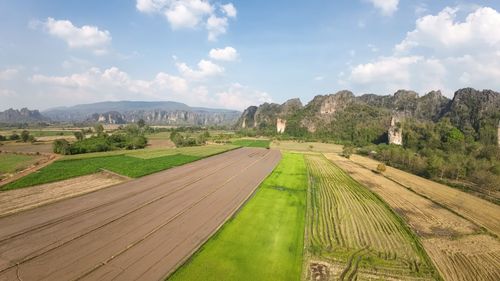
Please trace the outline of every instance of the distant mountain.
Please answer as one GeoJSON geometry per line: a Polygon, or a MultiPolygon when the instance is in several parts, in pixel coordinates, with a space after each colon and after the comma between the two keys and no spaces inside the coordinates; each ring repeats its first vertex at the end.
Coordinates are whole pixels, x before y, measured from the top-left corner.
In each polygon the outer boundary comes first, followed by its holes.
{"type": "MultiPolygon", "coordinates": [[[[338,134],[348,131],[345,127],[355,127],[357,133],[376,135],[387,131],[393,118],[396,121],[407,118],[436,122],[445,117],[450,118],[453,124],[463,131],[471,134],[476,137],[483,133],[480,128],[495,126],[495,130],[500,118],[500,93],[489,90],[480,91],[470,88],[466,88],[455,91],[454,98],[450,100],[442,95],[440,91],[433,91],[421,97],[414,91],[400,90],[393,94],[383,96],[371,94],[356,96],[351,92],[345,90],[333,94],[316,96],[304,107],[297,98],[281,104],[265,103],[259,106],[252,106],[246,109],[236,123],[236,128],[254,128],[271,133],[284,132],[297,136],[309,133],[320,135],[338,134]]],[[[341,139],[348,139],[348,136],[337,136],[341,139]]]]}
{"type": "Polygon", "coordinates": [[[99,122],[111,124],[122,124],[130,122],[135,122],[143,118],[148,124],[165,125],[233,125],[241,114],[241,112],[233,110],[192,107],[182,103],[167,101],[154,102],[138,101],[117,101],[115,102],[103,102],[77,105],[69,107],[58,107],[43,111],[43,114],[55,121],[78,122],[99,122]]]}
{"type": "Polygon", "coordinates": [[[44,116],[37,110],[30,110],[26,108],[23,108],[19,110],[11,108],[0,113],[0,122],[5,123],[27,123],[42,122],[46,122],[50,119],[44,116]]]}

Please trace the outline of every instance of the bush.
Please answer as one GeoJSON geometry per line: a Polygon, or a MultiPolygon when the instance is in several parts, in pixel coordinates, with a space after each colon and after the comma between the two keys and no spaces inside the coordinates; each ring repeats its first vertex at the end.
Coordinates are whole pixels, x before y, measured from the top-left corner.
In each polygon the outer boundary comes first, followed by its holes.
{"type": "Polygon", "coordinates": [[[377,171],[378,173],[382,173],[386,171],[386,165],[382,163],[381,163],[377,165],[377,171]]]}
{"type": "Polygon", "coordinates": [[[58,139],[54,141],[53,146],[53,152],[56,153],[65,155],[70,154],[71,154],[70,147],[70,145],[68,141],[64,139],[58,139]]]}
{"type": "Polygon", "coordinates": [[[18,134],[14,133],[8,138],[11,140],[19,140],[20,138],[20,136],[18,134]]]}

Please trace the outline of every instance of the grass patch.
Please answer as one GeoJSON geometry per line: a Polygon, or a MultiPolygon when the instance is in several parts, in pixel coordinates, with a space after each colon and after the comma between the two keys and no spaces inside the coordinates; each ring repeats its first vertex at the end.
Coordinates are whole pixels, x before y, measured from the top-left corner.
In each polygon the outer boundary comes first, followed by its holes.
{"type": "Polygon", "coordinates": [[[25,155],[19,154],[1,153],[0,156],[0,175],[9,173],[13,173],[24,169],[28,167],[37,161],[42,158],[38,156],[25,155]]]}
{"type": "Polygon", "coordinates": [[[248,139],[240,139],[230,142],[234,145],[245,147],[252,147],[269,148],[270,146],[270,140],[266,140],[248,139]]]}
{"type": "Polygon", "coordinates": [[[43,168],[36,172],[26,176],[14,182],[5,185],[1,190],[7,190],[25,187],[58,181],[75,177],[96,173],[101,169],[105,169],[127,176],[135,178],[143,176],[173,167],[181,165],[200,159],[201,157],[178,154],[174,155],[149,159],[142,159],[123,155],[94,158],[57,161],[43,168]]]}
{"type": "Polygon", "coordinates": [[[304,232],[306,204],[307,178],[306,166],[302,155],[287,153],[273,172],[260,186],[252,199],[205,244],[201,248],[198,252],[171,276],[168,280],[287,280],[300,280],[302,267],[304,232]]]}

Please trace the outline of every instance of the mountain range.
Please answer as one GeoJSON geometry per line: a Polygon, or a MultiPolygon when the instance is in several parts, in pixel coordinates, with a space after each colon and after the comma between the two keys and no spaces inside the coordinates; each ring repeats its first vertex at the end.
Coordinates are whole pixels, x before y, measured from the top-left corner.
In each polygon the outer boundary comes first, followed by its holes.
{"type": "MultiPolygon", "coordinates": [[[[476,90],[468,87],[455,92],[452,100],[446,97],[439,91],[432,91],[420,97],[415,91],[400,90],[392,95],[384,95],[366,94],[356,97],[352,92],[345,90],[333,94],[316,96],[304,106],[298,98],[291,99],[282,104],[266,103],[256,106],[251,106],[246,109],[236,123],[236,128],[241,129],[253,128],[268,133],[286,133],[293,136],[301,136],[305,134],[327,135],[342,132],[358,132],[379,129],[381,135],[388,130],[393,119],[397,121],[407,119],[436,122],[444,118],[449,118],[453,124],[464,132],[477,136],[482,133],[480,128],[495,126],[495,130],[500,118],[500,93],[490,90],[476,90]]],[[[341,139],[349,139],[349,136],[337,136],[341,139]]]]}
{"type": "Polygon", "coordinates": [[[155,125],[183,125],[190,126],[219,125],[231,125],[235,123],[242,112],[234,110],[219,109],[195,107],[191,107],[183,103],[167,101],[154,102],[146,101],[109,101],[89,104],[83,104],[67,107],[58,107],[46,110],[40,113],[38,110],[31,111],[27,109],[18,110],[10,109],[0,114],[0,122],[10,123],[27,122],[53,121],[60,122],[83,122],[92,123],[99,122],[109,124],[123,124],[144,119],[147,123],[155,125]],[[20,119],[16,116],[25,116],[25,118],[20,119]]]}

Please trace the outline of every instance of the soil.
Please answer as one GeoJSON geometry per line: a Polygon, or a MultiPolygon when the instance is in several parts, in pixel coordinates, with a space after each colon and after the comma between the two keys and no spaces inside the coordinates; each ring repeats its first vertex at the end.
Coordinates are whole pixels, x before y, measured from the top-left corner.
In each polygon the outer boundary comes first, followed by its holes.
{"type": "Polygon", "coordinates": [[[96,174],[79,177],[53,183],[45,184],[31,187],[0,192],[0,217],[8,215],[58,201],[64,199],[77,196],[104,188],[116,184],[126,181],[128,178],[105,172],[101,172],[96,174]]]}
{"type": "Polygon", "coordinates": [[[274,169],[281,157],[280,151],[254,148],[242,148],[114,186],[5,217],[0,218],[0,280],[162,280],[179,266],[231,216],[255,190],[261,181],[274,169]]]}

